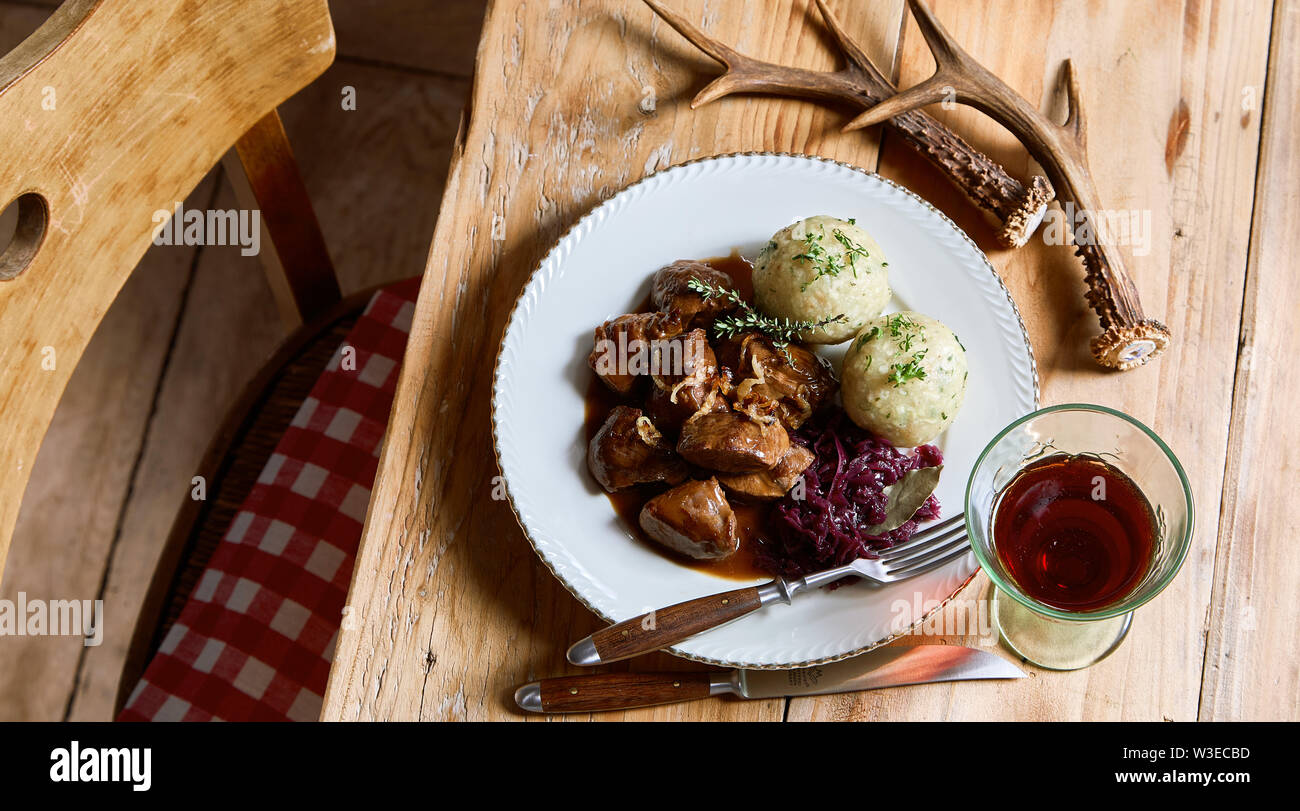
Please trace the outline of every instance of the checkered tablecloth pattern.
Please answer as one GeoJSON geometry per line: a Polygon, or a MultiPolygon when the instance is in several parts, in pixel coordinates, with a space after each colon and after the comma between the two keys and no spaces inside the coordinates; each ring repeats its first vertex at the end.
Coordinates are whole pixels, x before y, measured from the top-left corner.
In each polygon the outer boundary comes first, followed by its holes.
{"type": "Polygon", "coordinates": [[[398,374],[413,314],[419,279],[411,279],[378,291],[303,403],[222,540],[179,617],[118,718],[124,721],[165,720],[317,720],[398,374]]]}

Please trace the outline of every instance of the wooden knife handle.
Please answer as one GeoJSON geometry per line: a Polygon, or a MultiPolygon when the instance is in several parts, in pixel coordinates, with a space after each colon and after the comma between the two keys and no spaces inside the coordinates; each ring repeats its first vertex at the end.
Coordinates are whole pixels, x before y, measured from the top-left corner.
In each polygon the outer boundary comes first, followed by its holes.
{"type": "Polygon", "coordinates": [[[606,674],[563,677],[547,679],[525,685],[516,692],[516,701],[525,709],[547,713],[593,712],[643,707],[705,698],[711,694],[711,675],[707,673],[610,673],[606,674]]]}
{"type": "Polygon", "coordinates": [[[702,597],[657,610],[604,628],[576,644],[569,650],[569,661],[582,666],[613,662],[661,649],[755,611],[762,605],[758,586],[754,586],[702,597]]]}

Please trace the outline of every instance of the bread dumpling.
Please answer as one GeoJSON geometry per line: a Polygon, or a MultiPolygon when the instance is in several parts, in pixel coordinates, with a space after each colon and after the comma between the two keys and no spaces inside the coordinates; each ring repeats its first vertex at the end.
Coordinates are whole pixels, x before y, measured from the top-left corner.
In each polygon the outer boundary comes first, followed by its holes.
{"type": "Polygon", "coordinates": [[[937,320],[915,312],[900,312],[878,317],[867,322],[854,339],[843,361],[841,387],[844,410],[856,424],[900,447],[912,447],[930,442],[950,426],[964,403],[968,374],[966,351],[952,330],[937,320]]]}
{"type": "Polygon", "coordinates": [[[802,220],[776,233],[756,258],[753,273],[755,302],[759,310],[767,315],[797,321],[818,322],[842,314],[845,319],[816,330],[805,330],[798,339],[807,343],[832,344],[841,343],[856,334],[867,321],[883,312],[891,297],[884,253],[874,239],[853,221],[821,215],[802,220]]]}

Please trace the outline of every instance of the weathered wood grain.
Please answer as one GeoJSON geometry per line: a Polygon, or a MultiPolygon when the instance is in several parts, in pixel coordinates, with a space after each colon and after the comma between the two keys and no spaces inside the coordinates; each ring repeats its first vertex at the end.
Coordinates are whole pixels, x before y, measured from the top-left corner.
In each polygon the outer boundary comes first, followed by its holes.
{"type": "MultiPolygon", "coordinates": [[[[1061,59],[1074,58],[1082,80],[1093,174],[1107,207],[1151,211],[1151,252],[1134,258],[1130,267],[1151,316],[1165,320],[1177,338],[1166,354],[1146,368],[1115,375],[1093,369],[1084,347],[1095,322],[1083,299],[1083,268],[1068,248],[1044,245],[1041,237],[1015,252],[999,250],[970,217],[944,201],[941,188],[885,139],[881,170],[939,204],[970,230],[998,268],[1024,315],[1039,363],[1044,404],[1080,401],[1114,406],[1137,417],[1167,439],[1184,464],[1195,492],[1197,535],[1181,574],[1161,596],[1138,611],[1132,634],[1116,654],[1091,669],[1065,674],[1035,670],[1026,682],[923,686],[845,698],[793,700],[789,718],[914,719],[1195,720],[1225,459],[1242,285],[1248,246],[1259,115],[1242,109],[1243,90],[1263,87],[1270,14],[1269,4],[1178,4],[1079,3],[1033,4],[1037,13],[1012,13],[1010,3],[993,0],[977,3],[948,1],[932,4],[943,22],[970,53],[1032,100],[1058,111],[1053,92],[1061,59]],[[1185,131],[1181,147],[1166,151],[1172,120],[1174,132],[1185,131]]],[[[933,111],[1017,174],[1029,171],[1023,151],[1002,129],[971,110],[933,111]]],[[[923,79],[933,68],[917,30],[910,23],[904,37],[902,85],[923,79]]],[[[962,597],[982,597],[986,581],[981,576],[962,597]]]]}
{"type": "MultiPolygon", "coordinates": [[[[505,2],[493,8],[484,33],[470,123],[442,212],[351,599],[356,624],[342,634],[325,718],[482,718],[503,716],[510,684],[564,671],[560,651],[594,624],[533,560],[506,511],[488,497],[493,466],[486,446],[488,362],[508,302],[557,230],[600,195],[653,168],[701,154],[756,148],[817,152],[872,167],[874,154],[823,127],[837,116],[796,103],[754,99],[719,104],[689,115],[668,105],[699,88],[704,62],[675,48],[679,63],[652,50],[656,78],[672,87],[631,141],[625,108],[635,94],[606,62],[644,71],[635,14],[594,6],[560,17],[505,2]],[[581,146],[604,158],[621,136],[620,171],[610,172],[581,146]],[[507,226],[499,244],[483,233],[491,221],[507,226]],[[569,68],[562,77],[553,68],[561,57],[569,68]],[[514,143],[528,134],[526,152],[514,143]]],[[[1188,468],[1197,500],[1200,532],[1180,579],[1142,612],[1127,644],[1106,663],[1072,675],[1035,672],[1027,683],[934,686],[790,702],[790,718],[1196,718],[1216,546],[1214,534],[1222,488],[1242,282],[1245,275],[1259,120],[1242,102],[1263,87],[1271,8],[1264,2],[1223,7],[1167,2],[1154,9],[1116,2],[1040,4],[1031,15],[1005,0],[936,3],[938,15],[969,51],[1028,97],[1059,111],[1054,92],[1059,61],[1069,55],[1082,70],[1094,175],[1107,206],[1150,213],[1150,241],[1131,269],[1154,317],[1163,317],[1180,339],[1158,363],[1121,377],[1092,368],[1084,347],[1094,324],[1083,300],[1082,269],[1067,248],[1034,243],[1013,254],[996,250],[987,227],[926,168],[885,142],[883,169],[951,213],[991,254],[1025,314],[1042,369],[1045,402],[1094,401],[1128,410],[1168,438],[1188,468]]],[[[797,3],[714,6],[687,6],[690,17],[749,53],[814,60],[797,3]]],[[[1020,176],[1032,171],[1020,145],[977,113],[961,109],[935,112],[1020,176]]],[[[774,717],[767,707],[750,714],[726,702],[706,702],[689,711],[667,708],[627,717],[774,717]]],[[[886,47],[899,20],[897,7],[854,21],[862,41],[886,47]]],[[[931,64],[910,21],[899,83],[906,85],[928,76],[931,64]]],[[[982,578],[963,597],[981,597],[982,578]]]]}
{"type": "MultiPolygon", "coordinates": [[[[481,719],[519,717],[510,707],[511,690],[521,682],[566,672],[563,655],[568,643],[596,628],[595,618],[575,601],[536,559],[505,503],[491,499],[496,468],[488,426],[490,376],[501,329],[520,287],[551,242],[591,205],[647,172],[684,160],[723,151],[754,149],[809,151],[869,166],[876,162],[873,138],[837,133],[845,114],[794,101],[738,99],[690,113],[686,105],[714,68],[642,6],[619,2],[495,3],[485,24],[469,118],[438,221],[384,455],[352,588],[349,617],[341,633],[324,718],[481,719]]],[[[689,17],[752,54],[796,56],[807,67],[830,67],[834,61],[804,2],[710,5],[697,1],[678,4],[689,17]]],[[[601,718],[781,718],[784,702],[720,702],[610,714],[601,718]]],[[[889,65],[901,7],[896,3],[875,3],[847,23],[889,65]]],[[[675,666],[661,658],[637,666],[675,666]]]]}
{"type": "Polygon", "coordinates": [[[1279,0],[1275,9],[1243,317],[1228,447],[1223,515],[1218,524],[1218,548],[1199,717],[1203,720],[1300,720],[1300,639],[1294,626],[1294,596],[1300,592],[1300,521],[1294,496],[1300,489],[1300,450],[1295,446],[1294,404],[1300,391],[1300,370],[1293,361],[1300,349],[1296,320],[1300,280],[1294,269],[1294,241],[1300,217],[1300,194],[1295,185],[1300,173],[1300,151],[1294,135],[1299,124],[1295,107],[1300,90],[1300,2],[1279,0]]]}

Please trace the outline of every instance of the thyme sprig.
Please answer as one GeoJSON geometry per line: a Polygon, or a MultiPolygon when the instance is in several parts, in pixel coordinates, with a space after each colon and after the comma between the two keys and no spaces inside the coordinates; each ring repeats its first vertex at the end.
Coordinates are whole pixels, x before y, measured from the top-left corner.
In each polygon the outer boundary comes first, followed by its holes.
{"type": "Polygon", "coordinates": [[[758,312],[735,291],[700,279],[691,278],[687,283],[688,289],[698,293],[706,300],[720,298],[729,301],[738,308],[738,313],[717,317],[712,325],[717,338],[731,338],[747,332],[756,331],[768,336],[778,350],[790,360],[786,347],[806,331],[823,330],[831,324],[846,321],[846,316],[841,314],[815,321],[801,321],[768,316],[758,312]]]}

